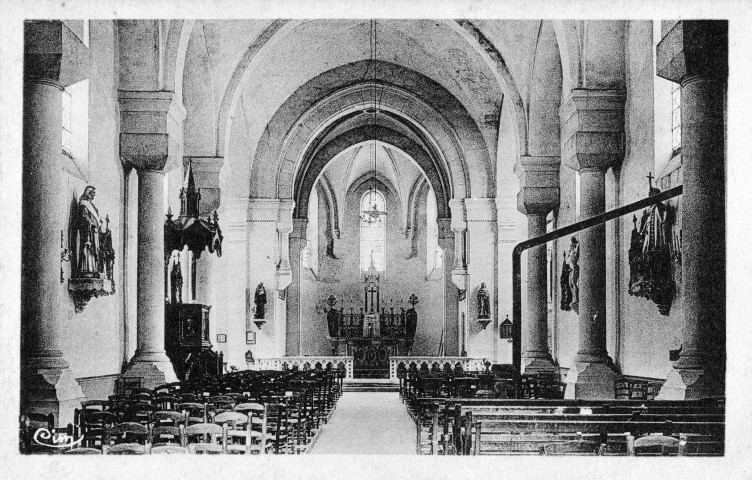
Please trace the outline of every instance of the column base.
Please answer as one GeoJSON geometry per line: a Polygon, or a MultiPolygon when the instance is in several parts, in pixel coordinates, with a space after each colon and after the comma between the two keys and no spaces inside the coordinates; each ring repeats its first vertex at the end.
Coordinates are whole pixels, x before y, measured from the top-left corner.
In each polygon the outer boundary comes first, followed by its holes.
{"type": "Polygon", "coordinates": [[[124,377],[136,377],[141,379],[141,387],[151,389],[164,384],[178,381],[171,362],[164,352],[158,352],[140,353],[137,351],[123,374],[124,377]]]}
{"type": "Polygon", "coordinates": [[[713,386],[706,372],[702,369],[674,369],[669,374],[659,393],[656,398],[660,400],[686,400],[707,398],[714,396],[713,386]]]}
{"type": "Polygon", "coordinates": [[[74,423],[74,410],[80,407],[85,397],[80,386],[69,368],[59,369],[27,368],[22,375],[21,402],[21,411],[47,414],[52,413],[58,426],[63,426],[74,423]]]}
{"type": "Polygon", "coordinates": [[[569,372],[566,381],[565,399],[611,399],[615,398],[615,380],[620,376],[611,362],[606,362],[602,361],[594,363],[575,362],[569,372]]]}
{"type": "Polygon", "coordinates": [[[526,354],[523,354],[522,361],[522,367],[523,373],[528,374],[551,373],[559,375],[559,368],[554,363],[550,354],[546,353],[534,356],[532,355],[526,357],[526,354]]]}

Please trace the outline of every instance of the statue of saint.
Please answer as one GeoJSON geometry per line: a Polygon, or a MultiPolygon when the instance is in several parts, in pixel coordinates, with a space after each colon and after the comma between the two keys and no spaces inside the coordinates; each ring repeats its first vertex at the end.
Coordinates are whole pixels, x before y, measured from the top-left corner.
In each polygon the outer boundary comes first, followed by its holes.
{"type": "Polygon", "coordinates": [[[574,235],[571,239],[571,243],[568,252],[567,258],[570,268],[570,287],[572,298],[571,305],[573,309],[577,310],[579,302],[579,268],[578,264],[580,255],[578,239],[574,235]]]}
{"type": "Polygon", "coordinates": [[[171,293],[170,299],[171,303],[182,303],[182,285],[183,283],[179,253],[177,252],[173,252],[173,260],[172,268],[170,273],[171,293]]]}
{"type": "Polygon", "coordinates": [[[107,279],[112,280],[113,278],[113,274],[115,255],[115,251],[113,246],[112,233],[109,227],[109,217],[107,214],[104,224],[104,228],[100,234],[100,259],[99,270],[107,279]]]}
{"type": "Polygon", "coordinates": [[[478,301],[478,319],[485,319],[490,318],[490,298],[489,293],[486,287],[485,282],[483,282],[479,290],[477,295],[478,301]]]}
{"type": "Polygon", "coordinates": [[[77,263],[78,276],[89,277],[99,277],[100,247],[100,227],[101,223],[98,211],[93,202],[95,194],[95,187],[91,186],[87,186],[79,199],[78,206],[76,227],[77,235],[76,241],[77,263]]]}
{"type": "Polygon", "coordinates": [[[257,287],[254,298],[254,302],[256,307],[255,312],[254,319],[261,319],[265,318],[265,306],[267,301],[265,288],[262,281],[257,287]]]}

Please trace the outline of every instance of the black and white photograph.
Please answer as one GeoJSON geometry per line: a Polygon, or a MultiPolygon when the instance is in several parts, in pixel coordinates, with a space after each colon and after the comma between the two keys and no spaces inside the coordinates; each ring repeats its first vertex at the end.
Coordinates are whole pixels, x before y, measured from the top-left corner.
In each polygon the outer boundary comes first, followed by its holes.
{"type": "Polygon", "coordinates": [[[32,6],[5,0],[11,14],[2,21],[2,141],[3,271],[3,457],[16,478],[239,478],[498,478],[502,477],[571,478],[750,478],[750,420],[749,255],[749,111],[749,10],[744,3],[608,2],[589,10],[588,3],[498,2],[270,2],[41,2],[32,6]],[[184,455],[170,463],[161,454],[184,455]]]}

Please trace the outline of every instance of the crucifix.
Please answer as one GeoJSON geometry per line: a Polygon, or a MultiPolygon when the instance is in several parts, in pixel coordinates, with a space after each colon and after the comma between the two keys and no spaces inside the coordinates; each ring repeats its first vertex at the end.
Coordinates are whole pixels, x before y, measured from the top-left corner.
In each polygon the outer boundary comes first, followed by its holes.
{"type": "Polygon", "coordinates": [[[370,281],[366,286],[366,309],[368,313],[374,313],[374,307],[378,312],[379,306],[379,288],[377,284],[370,281]],[[370,309],[368,308],[370,303],[370,309]],[[374,296],[376,297],[374,300],[374,296]]]}
{"type": "Polygon", "coordinates": [[[652,189],[652,181],[655,177],[652,176],[652,172],[649,172],[648,176],[647,177],[649,181],[649,189],[652,189]]]}

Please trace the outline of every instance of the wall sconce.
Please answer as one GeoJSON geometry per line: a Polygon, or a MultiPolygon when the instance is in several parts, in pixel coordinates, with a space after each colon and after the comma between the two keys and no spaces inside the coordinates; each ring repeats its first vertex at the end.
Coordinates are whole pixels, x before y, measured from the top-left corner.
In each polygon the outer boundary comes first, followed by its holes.
{"type": "Polygon", "coordinates": [[[513,333],[513,323],[509,319],[507,314],[505,319],[500,325],[500,337],[503,339],[508,339],[508,342],[512,343],[513,333]]]}

